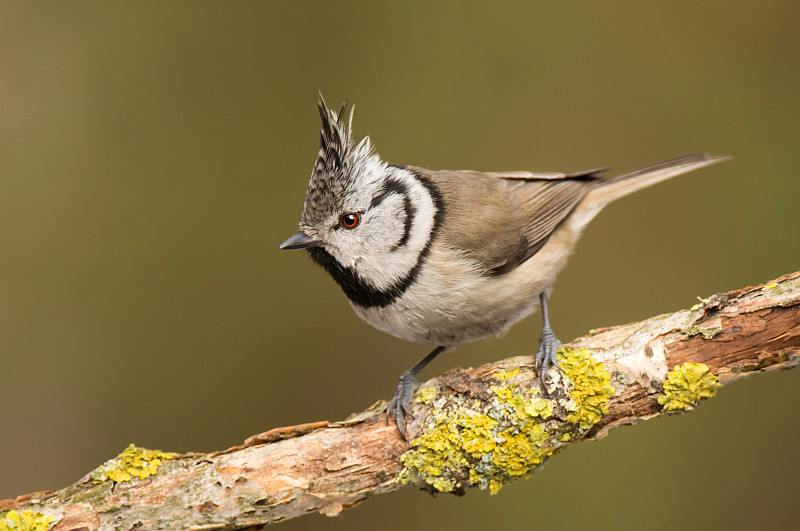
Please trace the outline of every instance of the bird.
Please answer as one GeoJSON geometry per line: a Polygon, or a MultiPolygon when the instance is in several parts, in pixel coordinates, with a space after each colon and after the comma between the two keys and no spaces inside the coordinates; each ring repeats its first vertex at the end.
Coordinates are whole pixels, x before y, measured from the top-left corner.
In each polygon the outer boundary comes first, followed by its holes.
{"type": "Polygon", "coordinates": [[[357,316],[378,330],[408,341],[436,346],[432,351],[400,376],[393,397],[387,407],[387,420],[392,417],[403,439],[407,440],[405,421],[417,383],[416,375],[439,354],[459,344],[502,334],[517,322],[540,308],[543,322],[534,364],[543,381],[551,366],[557,366],[556,354],[560,344],[553,331],[548,312],[548,296],[553,282],[566,263],[584,227],[610,202],[667,179],[728,159],[703,153],[680,157],[615,176],[605,177],[608,167],[573,173],[516,171],[488,172],[457,170],[432,170],[417,166],[388,164],[374,151],[369,135],[356,144],[352,138],[353,106],[346,118],[346,102],[337,112],[328,108],[320,93],[317,101],[321,122],[320,147],[303,203],[298,232],[279,245],[280,250],[304,249],[340,286],[357,316]]]}

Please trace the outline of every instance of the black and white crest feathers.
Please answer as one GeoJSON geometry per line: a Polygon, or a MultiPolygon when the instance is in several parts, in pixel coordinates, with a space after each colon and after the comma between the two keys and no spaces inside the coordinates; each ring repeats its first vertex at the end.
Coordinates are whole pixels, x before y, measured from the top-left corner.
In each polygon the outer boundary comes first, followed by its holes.
{"type": "Polygon", "coordinates": [[[343,102],[338,113],[330,111],[320,93],[317,103],[322,124],[320,135],[320,149],[314,169],[314,174],[320,174],[326,172],[334,172],[342,170],[347,158],[347,152],[350,147],[350,140],[352,129],[353,108],[351,107],[347,123],[344,122],[344,114],[347,102],[343,102]]]}
{"type": "Polygon", "coordinates": [[[326,214],[338,209],[342,200],[357,178],[365,162],[372,156],[370,139],[366,137],[355,146],[352,141],[352,128],[353,106],[345,118],[346,103],[343,103],[338,113],[329,109],[320,93],[318,100],[318,107],[321,120],[320,147],[312,173],[304,204],[304,214],[306,221],[311,222],[326,214]]]}

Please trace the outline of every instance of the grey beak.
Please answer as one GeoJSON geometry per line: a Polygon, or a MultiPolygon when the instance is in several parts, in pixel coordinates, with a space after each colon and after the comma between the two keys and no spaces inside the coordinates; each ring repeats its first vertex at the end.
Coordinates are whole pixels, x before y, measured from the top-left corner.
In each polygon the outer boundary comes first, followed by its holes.
{"type": "Polygon", "coordinates": [[[299,232],[292,236],[282,243],[278,248],[280,250],[302,249],[319,246],[320,242],[310,237],[303,232],[299,232]]]}

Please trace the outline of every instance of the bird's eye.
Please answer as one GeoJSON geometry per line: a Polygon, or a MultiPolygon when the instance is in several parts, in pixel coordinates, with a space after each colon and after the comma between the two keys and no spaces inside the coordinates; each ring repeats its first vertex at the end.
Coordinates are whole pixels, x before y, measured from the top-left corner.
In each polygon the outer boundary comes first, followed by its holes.
{"type": "Polygon", "coordinates": [[[345,214],[341,216],[340,221],[341,226],[347,229],[353,229],[357,227],[360,222],[360,218],[359,214],[355,213],[348,213],[350,214],[345,214]]]}

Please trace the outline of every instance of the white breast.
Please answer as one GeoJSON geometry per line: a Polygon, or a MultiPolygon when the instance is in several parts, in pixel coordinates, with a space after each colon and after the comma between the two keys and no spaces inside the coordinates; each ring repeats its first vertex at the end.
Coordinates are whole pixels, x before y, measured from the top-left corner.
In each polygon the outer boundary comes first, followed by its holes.
{"type": "Polygon", "coordinates": [[[501,334],[518,321],[536,310],[539,305],[538,295],[549,287],[564,265],[577,237],[572,227],[565,223],[536,255],[509,273],[498,276],[486,276],[477,272],[475,265],[457,251],[434,244],[416,282],[392,304],[383,308],[365,308],[353,306],[354,311],[364,320],[376,328],[399,338],[420,343],[440,345],[454,345],[501,334]]]}

